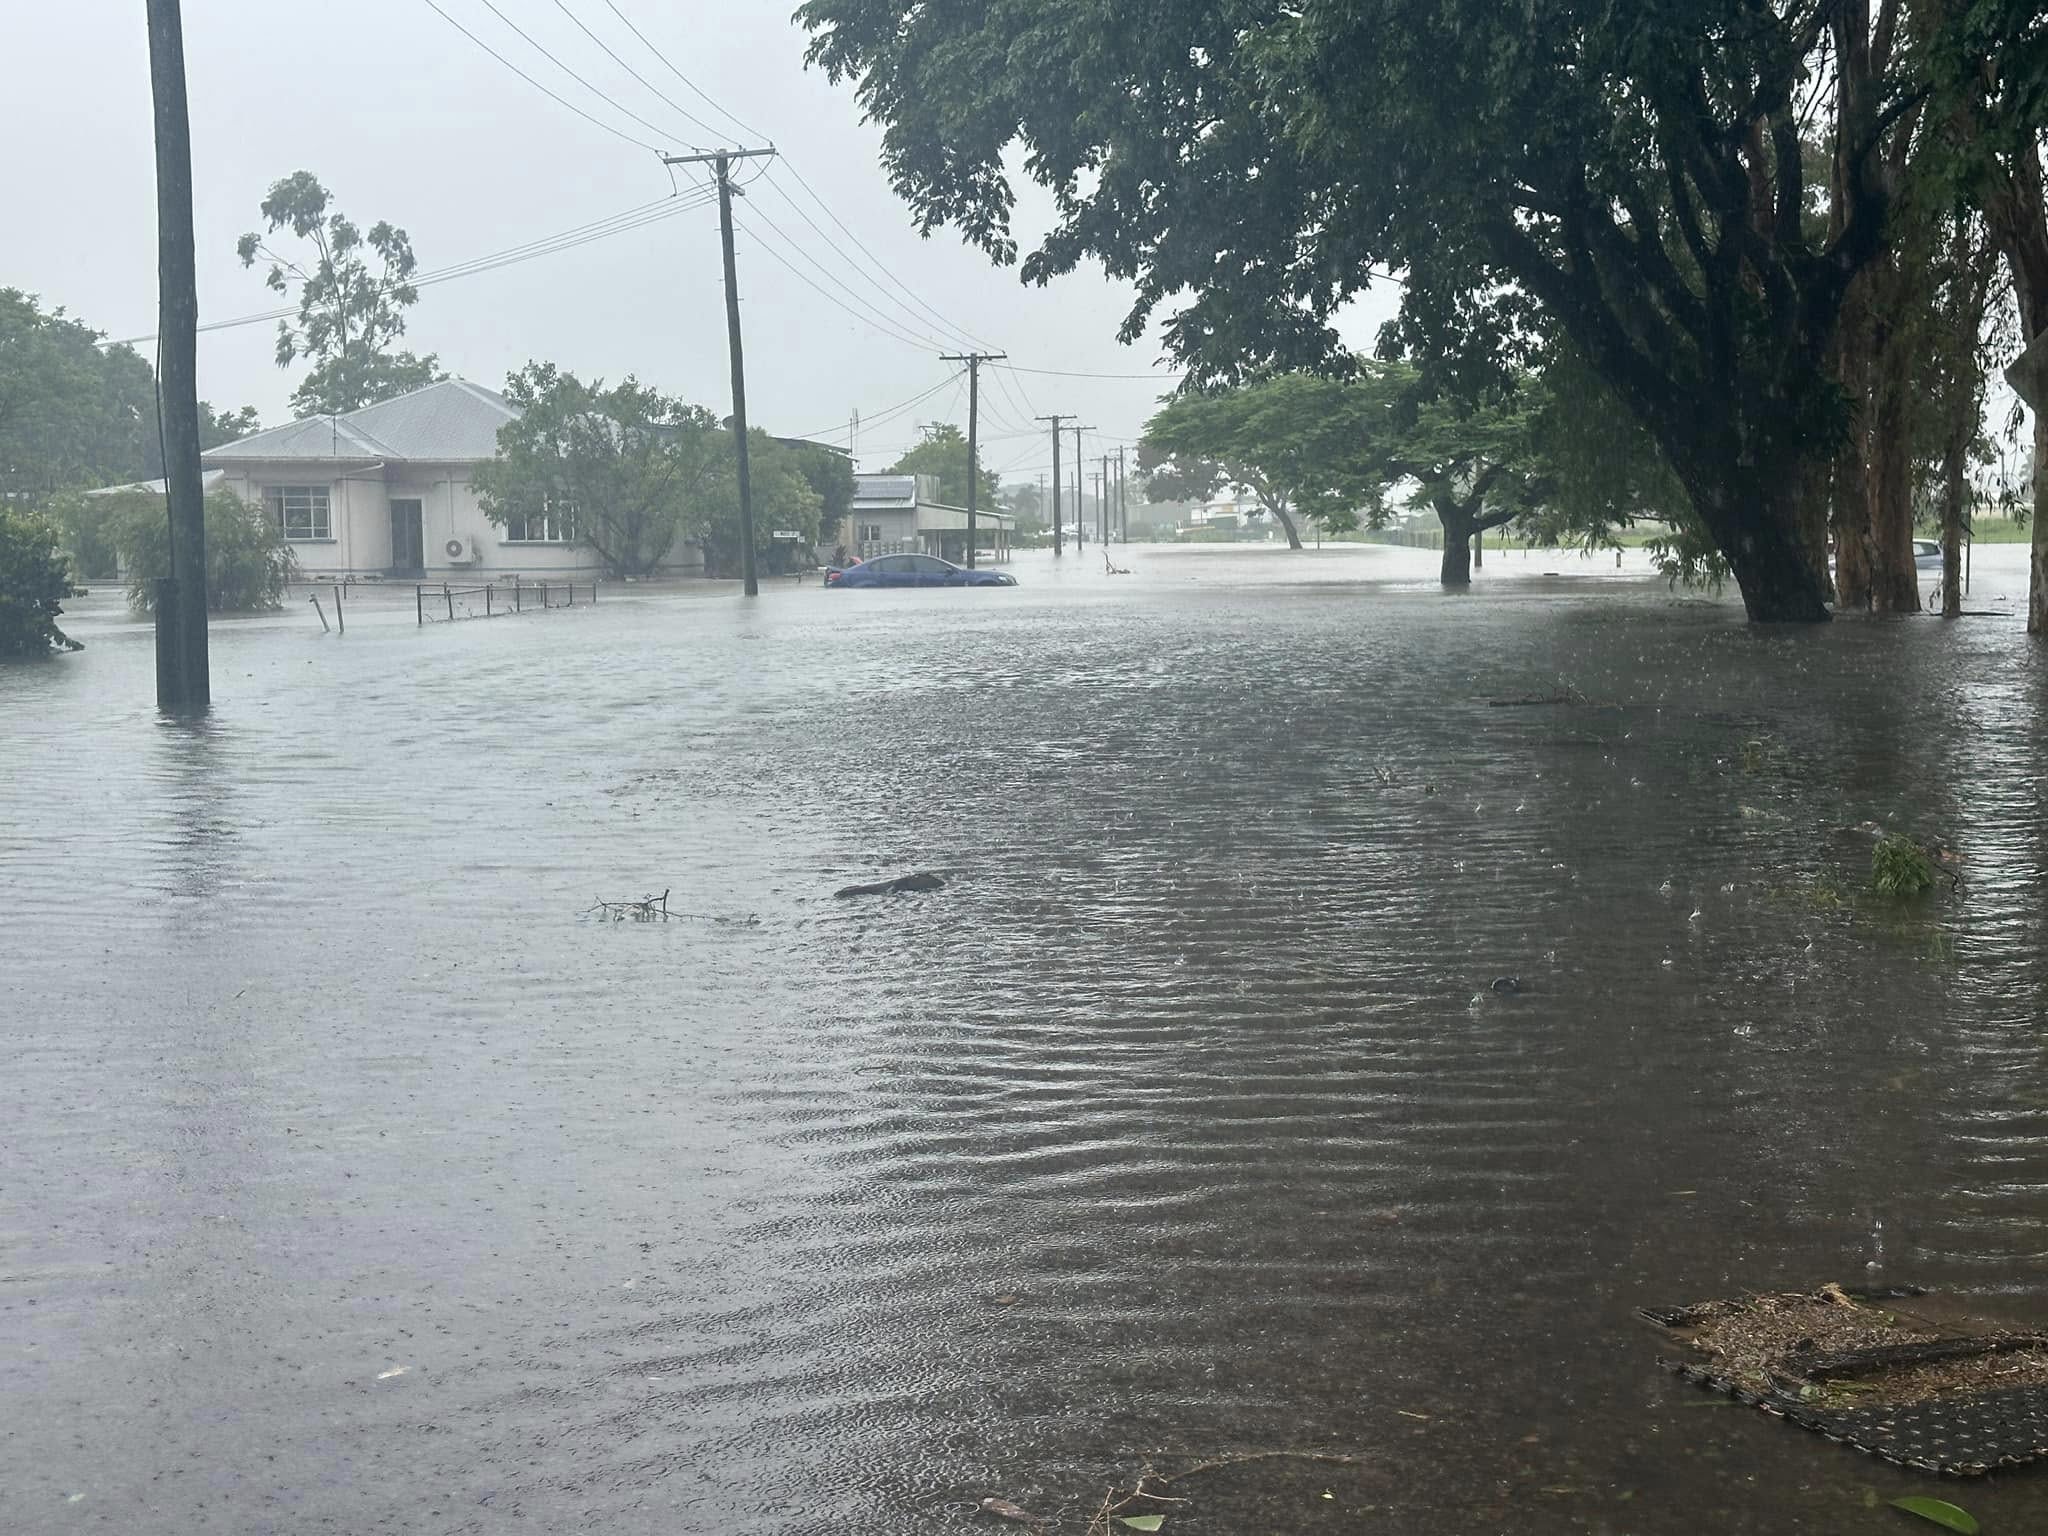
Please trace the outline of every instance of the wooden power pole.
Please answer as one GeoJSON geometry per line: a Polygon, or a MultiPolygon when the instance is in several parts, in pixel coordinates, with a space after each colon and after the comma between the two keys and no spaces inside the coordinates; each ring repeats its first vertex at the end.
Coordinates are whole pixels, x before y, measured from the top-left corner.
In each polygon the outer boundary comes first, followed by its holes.
{"type": "Polygon", "coordinates": [[[159,295],[159,414],[170,550],[170,576],[158,584],[156,596],[157,688],[160,709],[201,713],[210,707],[204,514],[197,409],[196,370],[197,313],[190,136],[179,0],[145,0],[153,97],[158,219],[159,295]]]}
{"type": "Polygon", "coordinates": [[[1061,479],[1060,466],[1061,444],[1060,440],[1061,422],[1072,419],[1070,415],[1054,414],[1034,418],[1051,423],[1053,461],[1052,466],[1052,517],[1055,540],[1055,558],[1063,557],[1063,532],[1061,514],[1061,479]]]}
{"type": "Polygon", "coordinates": [[[971,352],[957,355],[941,355],[941,361],[960,361],[967,365],[969,374],[969,395],[966,565],[971,568],[977,564],[978,430],[978,369],[983,362],[1006,358],[1006,353],[971,352]]]}
{"type": "Polygon", "coordinates": [[[1120,445],[1116,458],[1117,468],[1116,472],[1118,535],[1120,543],[1128,545],[1128,525],[1126,448],[1120,445]]]}
{"type": "Polygon", "coordinates": [[[1082,432],[1094,430],[1092,426],[1075,425],[1067,429],[1074,434],[1074,495],[1076,515],[1076,536],[1077,554],[1085,548],[1086,505],[1083,493],[1083,463],[1081,454],[1080,437],[1082,432]]]}
{"type": "Polygon", "coordinates": [[[681,156],[661,156],[665,166],[712,162],[715,171],[719,200],[722,251],[733,402],[732,421],[735,440],[737,484],[740,508],[743,590],[746,596],[759,595],[752,507],[742,339],[736,277],[731,198],[736,194],[729,177],[731,160],[772,156],[777,152],[772,148],[722,150],[681,156]]]}

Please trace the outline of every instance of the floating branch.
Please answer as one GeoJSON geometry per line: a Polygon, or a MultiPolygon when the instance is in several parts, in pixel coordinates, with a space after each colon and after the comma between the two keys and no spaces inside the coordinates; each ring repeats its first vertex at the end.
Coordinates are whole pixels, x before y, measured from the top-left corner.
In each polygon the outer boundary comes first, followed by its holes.
{"type": "Polygon", "coordinates": [[[599,899],[596,905],[586,911],[584,915],[598,915],[604,920],[619,922],[629,921],[643,922],[666,921],[683,914],[672,914],[668,907],[669,890],[666,889],[657,896],[652,895],[636,900],[611,901],[599,899]]]}
{"type": "Polygon", "coordinates": [[[677,911],[668,906],[669,890],[635,900],[600,900],[581,915],[596,915],[603,921],[621,922],[632,921],[636,922],[697,921],[733,926],[754,927],[759,925],[760,920],[757,914],[712,914],[677,911]]]}

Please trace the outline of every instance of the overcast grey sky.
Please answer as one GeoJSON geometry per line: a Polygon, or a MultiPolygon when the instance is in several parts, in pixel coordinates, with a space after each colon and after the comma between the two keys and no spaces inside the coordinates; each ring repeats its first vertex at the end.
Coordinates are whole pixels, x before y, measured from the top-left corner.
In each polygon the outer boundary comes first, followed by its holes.
{"type": "MultiPolygon", "coordinates": [[[[883,421],[874,418],[948,378],[933,342],[961,343],[918,308],[918,301],[1031,368],[1156,376],[1156,380],[984,374],[985,462],[1015,479],[1031,479],[1050,459],[1043,437],[1023,436],[1034,412],[1079,412],[1107,444],[1135,438],[1172,371],[1157,367],[1157,341],[1125,349],[1114,338],[1130,295],[1094,269],[1033,289],[944,232],[922,241],[878,168],[879,130],[862,124],[852,92],[805,68],[791,0],[740,8],[612,0],[675,68],[786,156],[741,202],[740,272],[751,419],[772,431],[844,437],[852,410],[874,422],[859,434],[863,468],[884,467],[929,419],[966,420],[964,384],[883,421]],[[858,272],[868,265],[791,174],[794,170],[917,297],[892,302],[858,272]]],[[[522,81],[419,0],[363,0],[319,7],[268,0],[185,0],[186,45],[194,146],[199,295],[203,323],[275,308],[280,302],[234,254],[270,182],[301,168],[316,173],[363,228],[384,218],[408,230],[424,273],[587,224],[667,195],[670,181],[649,150],[620,140],[522,81]]],[[[21,287],[117,338],[155,330],[154,189],[146,39],[140,5],[90,0],[14,13],[8,89],[0,94],[0,205],[10,212],[0,285],[21,287]]],[[[530,357],[611,379],[628,374],[724,412],[730,402],[715,207],[701,207],[562,252],[423,289],[406,340],[457,374],[493,386],[530,357]]],[[[548,87],[626,135],[678,151],[717,140],[678,106],[740,138],[742,130],[683,84],[602,0],[436,0],[452,17],[548,87]],[[643,86],[577,28],[571,11],[648,82],[643,86]],[[561,62],[551,62],[490,10],[491,4],[561,62]],[[580,87],[560,66],[574,70],[613,102],[580,87]]],[[[275,368],[272,324],[202,334],[201,391],[218,405],[255,404],[266,422],[281,420],[299,371],[275,368]]],[[[1048,205],[1035,189],[1020,189],[1020,235],[1032,236],[1048,205]]],[[[1355,331],[1365,340],[1392,294],[1363,308],[1355,331]]]]}

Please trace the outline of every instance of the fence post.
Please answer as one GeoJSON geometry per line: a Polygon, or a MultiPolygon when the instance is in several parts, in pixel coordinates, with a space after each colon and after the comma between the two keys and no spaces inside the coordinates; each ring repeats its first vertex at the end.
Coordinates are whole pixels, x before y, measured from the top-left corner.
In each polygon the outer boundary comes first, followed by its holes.
{"type": "Polygon", "coordinates": [[[423,604],[423,586],[416,584],[416,623],[420,626],[424,625],[423,604]]]}
{"type": "Polygon", "coordinates": [[[519,578],[515,576],[514,592],[515,602],[515,613],[522,611],[521,598],[521,583],[519,578]]]}
{"type": "Polygon", "coordinates": [[[333,588],[336,605],[336,624],[339,633],[345,635],[345,618],[343,610],[343,586],[338,581],[333,588]]]}
{"type": "Polygon", "coordinates": [[[328,623],[317,592],[309,593],[309,600],[315,607],[323,627],[323,633],[331,633],[331,627],[328,623]]]}
{"type": "Polygon", "coordinates": [[[494,581],[487,583],[486,589],[487,609],[487,617],[493,616],[494,581]]]}
{"type": "Polygon", "coordinates": [[[452,591],[448,583],[444,581],[444,595],[447,606],[447,615],[450,622],[454,620],[453,601],[452,591]]]}

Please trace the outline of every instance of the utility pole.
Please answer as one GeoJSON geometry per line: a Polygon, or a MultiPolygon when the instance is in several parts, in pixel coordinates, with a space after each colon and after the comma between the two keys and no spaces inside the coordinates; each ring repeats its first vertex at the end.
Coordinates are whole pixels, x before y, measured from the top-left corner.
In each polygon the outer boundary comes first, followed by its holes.
{"type": "Polygon", "coordinates": [[[978,472],[978,371],[982,362],[1006,359],[1007,353],[970,352],[965,354],[951,355],[942,354],[940,360],[962,362],[967,364],[969,375],[968,472],[967,499],[967,567],[972,568],[976,565],[978,472]]]}
{"type": "Polygon", "coordinates": [[[1127,472],[1125,458],[1126,448],[1120,445],[1117,455],[1117,507],[1119,542],[1128,545],[1127,478],[1127,472]]]}
{"type": "Polygon", "coordinates": [[[729,169],[731,160],[775,155],[774,148],[722,150],[683,156],[662,155],[663,164],[670,166],[710,162],[714,165],[718,190],[733,402],[732,420],[735,439],[741,531],[743,591],[749,597],[758,595],[745,398],[743,351],[736,277],[731,200],[735,191],[730,182],[729,169]]]}
{"type": "Polygon", "coordinates": [[[1111,540],[1112,524],[1108,495],[1110,482],[1109,468],[1110,458],[1106,452],[1101,455],[1098,483],[1098,527],[1101,541],[1105,547],[1111,540]]]}
{"type": "Polygon", "coordinates": [[[197,308],[189,119],[179,0],[145,0],[153,98],[158,220],[160,368],[159,408],[171,575],[156,585],[157,694],[160,710],[204,713],[210,706],[205,544],[196,387],[197,308]]]}
{"type": "Polygon", "coordinates": [[[1054,414],[1034,418],[1051,423],[1053,460],[1052,465],[1052,516],[1055,539],[1055,558],[1063,557],[1063,533],[1060,502],[1061,492],[1060,454],[1061,450],[1060,434],[1062,421],[1072,419],[1070,415],[1054,414]]]}
{"type": "Polygon", "coordinates": [[[1075,425],[1067,429],[1074,434],[1074,496],[1076,516],[1076,536],[1077,556],[1085,547],[1086,507],[1082,489],[1083,474],[1080,438],[1082,432],[1095,430],[1092,426],[1075,425]]]}

